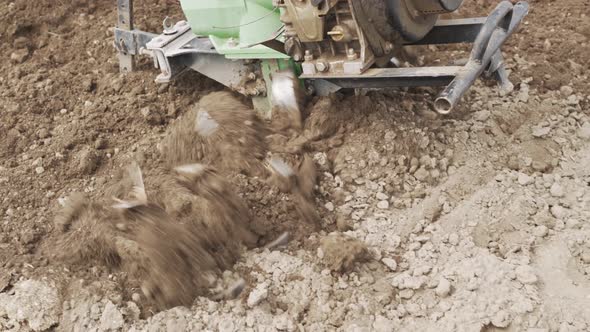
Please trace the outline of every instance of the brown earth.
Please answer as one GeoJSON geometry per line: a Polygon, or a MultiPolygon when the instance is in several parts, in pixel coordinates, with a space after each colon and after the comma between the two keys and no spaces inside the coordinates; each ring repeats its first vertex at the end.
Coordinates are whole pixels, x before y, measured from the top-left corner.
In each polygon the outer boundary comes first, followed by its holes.
{"type": "MultiPolygon", "coordinates": [[[[478,224],[470,233],[476,246],[508,261],[513,254],[531,251],[531,265],[552,278],[538,292],[569,291],[564,303],[542,294],[540,303],[555,303],[558,311],[584,302],[547,267],[557,263],[547,250],[561,253],[558,239],[547,249],[525,237],[533,231],[514,222],[532,216],[534,230],[548,228],[556,240],[563,235],[553,234],[554,224],[573,223],[554,206],[574,209],[576,200],[501,201],[499,192],[514,190],[514,185],[472,198],[491,182],[503,183],[494,173],[509,170],[519,172],[518,182],[527,183],[525,175],[541,180],[564,168],[567,161],[582,159],[563,178],[568,179],[588,168],[583,129],[588,122],[589,97],[590,3],[582,0],[530,1],[531,13],[505,47],[505,58],[517,91],[505,97],[497,95],[491,83],[479,84],[468,92],[458,110],[445,118],[432,113],[431,101],[437,90],[428,88],[340,94],[310,101],[302,135],[274,133],[263,143],[260,135],[263,124],[249,115],[240,120],[253,122],[241,145],[218,147],[240,156],[238,165],[221,156],[219,168],[235,199],[243,201],[251,216],[248,226],[259,238],[247,247],[262,247],[284,232],[291,233],[290,255],[280,253],[287,263],[295,256],[316,263],[315,251],[330,232],[336,228],[372,246],[396,241],[381,238],[362,227],[373,203],[381,210],[402,216],[394,228],[402,243],[384,264],[391,268],[392,259],[401,271],[420,259],[406,256],[420,240],[423,220],[440,221],[450,244],[459,220],[486,203],[491,213],[504,214],[497,224],[478,224]],[[306,175],[289,183],[288,191],[264,177],[266,145],[304,175],[314,172],[304,167],[312,157],[320,180],[311,197],[306,175]],[[533,132],[537,128],[551,128],[551,134],[539,137],[533,132]],[[507,211],[493,210],[493,206],[505,206],[507,211]],[[253,145],[261,148],[257,151],[244,148],[253,145]],[[421,222],[413,222],[414,212],[421,222]]],[[[137,72],[121,76],[112,42],[116,9],[113,0],[33,1],[16,0],[0,8],[0,54],[5,59],[0,74],[0,295],[10,292],[21,279],[49,279],[57,288],[66,318],[70,303],[82,308],[87,293],[120,306],[131,300],[139,302],[142,317],[152,316],[152,303],[136,297],[144,280],[150,283],[148,294],[162,292],[160,308],[178,304],[190,306],[195,295],[210,294],[200,288],[210,280],[194,280],[207,273],[182,270],[210,264],[205,261],[177,261],[180,251],[192,250],[201,237],[176,228],[142,227],[135,236],[123,236],[115,223],[96,223],[97,218],[113,220],[111,195],[124,199],[133,185],[126,178],[125,167],[135,160],[144,172],[148,197],[156,201],[157,208],[146,215],[188,221],[190,214],[202,210],[202,200],[188,207],[164,185],[170,170],[161,164],[161,151],[174,130],[194,117],[200,98],[224,87],[195,73],[187,73],[169,86],[153,83],[156,74],[149,59],[140,60],[137,72]],[[116,243],[115,239],[135,239],[159,268],[134,267],[145,275],[138,277],[120,261],[135,254],[126,241],[116,243]],[[167,245],[165,238],[177,238],[177,247],[167,245]],[[74,193],[84,193],[86,198],[65,199],[74,193]],[[63,258],[73,259],[64,267],[63,258]]],[[[176,19],[183,17],[176,2],[151,0],[135,3],[138,29],[160,32],[162,18],[168,15],[176,19]]],[[[395,296],[388,278],[384,287],[379,278],[387,273],[373,262],[362,264],[350,259],[345,268],[377,280],[370,288],[358,288],[379,301],[395,296]]],[[[249,281],[248,290],[257,289],[274,275],[251,254],[234,268],[249,281]]],[[[321,320],[312,309],[293,309],[282,288],[267,297],[280,311],[295,310],[301,315],[298,322],[312,328],[321,320]]],[[[577,284],[587,284],[588,250],[580,239],[570,246],[574,256],[566,269],[580,271],[577,284]]],[[[468,56],[465,47],[451,47],[449,55],[438,55],[439,47],[429,47],[427,60],[435,62],[468,56]]],[[[496,2],[479,0],[465,5],[459,16],[485,14],[496,2]]],[[[328,324],[347,330],[344,306],[336,306],[328,324]]],[[[342,276],[330,292],[342,304],[353,290],[344,288],[342,276]]],[[[537,316],[549,319],[548,331],[560,323],[549,305],[537,316]]],[[[492,330],[509,320],[498,312],[481,330],[492,330]]],[[[243,249],[236,248],[225,261],[212,264],[229,270],[243,249]]],[[[218,270],[222,292],[236,275],[218,270]]],[[[309,276],[292,273],[286,278],[291,286],[309,276]]],[[[580,175],[577,190],[589,186],[590,178],[580,175]]],[[[200,155],[166,165],[204,161],[200,155]]],[[[131,313],[125,315],[127,327],[140,319],[131,313]]],[[[218,196],[206,211],[220,211],[218,196]]],[[[577,320],[567,318],[570,328],[582,326],[577,320]]],[[[403,300],[409,300],[417,290],[403,293],[403,300]]],[[[314,264],[317,281],[325,277],[314,264]]],[[[435,289],[437,295],[458,292],[435,289]]],[[[0,310],[1,328],[6,314],[0,310]]],[[[198,193],[226,196],[230,193],[198,193]]],[[[224,249],[222,242],[211,246],[224,249]]],[[[203,252],[189,257],[206,257],[203,252]]],[[[66,330],[69,321],[59,324],[66,330]]],[[[514,322],[515,329],[525,323],[514,322]]],[[[409,329],[417,325],[400,325],[409,329]]]]}

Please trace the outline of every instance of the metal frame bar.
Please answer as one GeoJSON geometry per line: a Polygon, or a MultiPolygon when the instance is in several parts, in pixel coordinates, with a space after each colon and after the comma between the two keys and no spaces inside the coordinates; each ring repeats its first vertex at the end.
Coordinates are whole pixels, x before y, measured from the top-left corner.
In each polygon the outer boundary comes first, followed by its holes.
{"type": "MultiPolygon", "coordinates": [[[[118,17],[117,28],[130,31],[134,29],[133,0],[117,0],[117,5],[118,17]]],[[[133,55],[125,50],[132,45],[127,45],[124,40],[116,39],[116,43],[118,42],[120,44],[119,53],[119,59],[120,71],[124,73],[130,72],[134,70],[135,64],[135,60],[133,55]]],[[[135,44],[133,40],[132,44],[135,44]]]]}
{"type": "Polygon", "coordinates": [[[314,80],[326,80],[342,88],[375,88],[398,87],[437,86],[444,86],[448,84],[463,70],[463,66],[441,66],[437,67],[424,67],[402,68],[371,68],[361,74],[355,75],[303,75],[299,78],[314,80]]]}

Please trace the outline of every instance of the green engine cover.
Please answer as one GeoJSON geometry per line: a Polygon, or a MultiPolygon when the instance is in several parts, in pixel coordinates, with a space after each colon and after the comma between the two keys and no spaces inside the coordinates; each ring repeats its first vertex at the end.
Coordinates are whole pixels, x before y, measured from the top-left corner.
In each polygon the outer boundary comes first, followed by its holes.
{"type": "Polygon", "coordinates": [[[287,55],[258,44],[275,36],[282,26],[279,9],[274,7],[271,0],[181,0],[182,9],[194,33],[203,36],[209,36],[217,51],[228,58],[243,59],[289,59],[287,55]]]}

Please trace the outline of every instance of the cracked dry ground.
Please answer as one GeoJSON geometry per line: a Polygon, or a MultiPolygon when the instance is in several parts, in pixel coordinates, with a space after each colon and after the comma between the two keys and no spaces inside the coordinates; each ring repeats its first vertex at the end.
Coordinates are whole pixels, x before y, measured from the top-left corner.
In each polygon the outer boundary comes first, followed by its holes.
{"type": "MultiPolygon", "coordinates": [[[[303,228],[291,200],[255,178],[235,174],[227,176],[254,215],[273,221],[273,236],[288,228],[298,232],[287,248],[272,251],[261,248],[245,250],[237,263],[220,277],[228,282],[243,276],[247,286],[238,299],[221,301],[199,296],[192,305],[156,312],[122,271],[91,263],[73,268],[51,258],[43,248],[56,239],[55,217],[63,200],[74,192],[83,192],[92,200],[99,200],[133,159],[145,169],[156,166],[157,148],[172,124],[204,95],[224,88],[192,72],[166,87],[155,84],[150,62],[142,61],[137,72],[124,77],[119,75],[111,38],[116,6],[110,1],[15,1],[0,7],[0,53],[6,60],[0,69],[0,331],[97,331],[120,330],[151,331],[516,331],[590,331],[590,89],[588,84],[590,41],[590,3],[581,0],[531,1],[531,13],[503,50],[517,90],[504,97],[490,83],[476,83],[453,115],[442,117],[432,112],[430,102],[436,91],[427,89],[372,91],[356,96],[346,94],[311,101],[306,130],[320,139],[311,153],[319,174],[315,205],[321,217],[320,231],[303,228]]],[[[142,30],[159,31],[162,16],[181,17],[178,8],[168,1],[147,1],[138,4],[137,19],[142,30]]],[[[496,1],[471,1],[459,15],[487,14],[496,1]]],[[[455,47],[449,57],[462,58],[468,53],[455,47]]],[[[429,48],[428,59],[437,59],[437,48],[429,48]]]]}

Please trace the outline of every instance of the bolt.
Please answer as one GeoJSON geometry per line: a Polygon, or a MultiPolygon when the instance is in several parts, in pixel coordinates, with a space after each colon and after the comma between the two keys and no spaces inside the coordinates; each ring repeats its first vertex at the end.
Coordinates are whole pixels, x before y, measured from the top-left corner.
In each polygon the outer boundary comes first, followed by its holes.
{"type": "Polygon", "coordinates": [[[357,54],[353,48],[349,48],[347,51],[347,56],[348,60],[352,60],[350,61],[357,59],[357,54]]]}
{"type": "Polygon", "coordinates": [[[312,61],[314,57],[313,56],[312,52],[309,50],[305,50],[304,60],[307,61],[312,61]]]}
{"type": "Polygon", "coordinates": [[[329,68],[329,64],[325,61],[320,60],[315,64],[316,68],[319,72],[324,72],[328,70],[329,68]]]}

